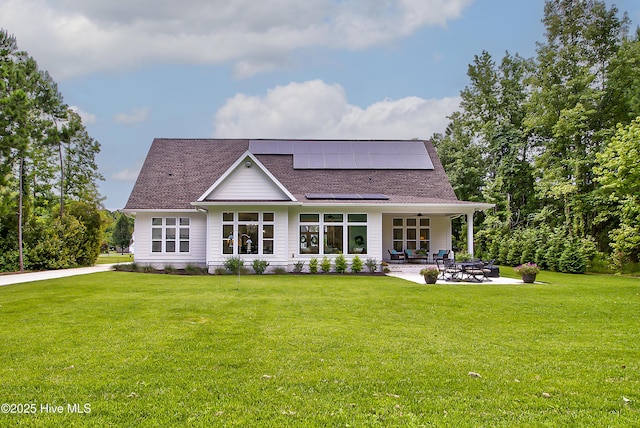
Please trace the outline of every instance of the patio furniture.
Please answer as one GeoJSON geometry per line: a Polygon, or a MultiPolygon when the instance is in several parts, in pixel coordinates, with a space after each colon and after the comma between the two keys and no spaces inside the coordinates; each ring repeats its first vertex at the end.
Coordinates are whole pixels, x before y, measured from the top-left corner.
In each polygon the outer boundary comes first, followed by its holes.
{"type": "Polygon", "coordinates": [[[488,263],[485,263],[483,268],[484,276],[485,280],[491,280],[488,278],[495,277],[499,277],[499,267],[495,266],[494,265],[495,260],[491,259],[488,263]]]}
{"type": "Polygon", "coordinates": [[[406,261],[407,259],[410,263],[417,260],[422,261],[420,260],[425,260],[425,264],[428,260],[428,257],[426,253],[424,254],[418,254],[415,250],[408,249],[404,250],[404,252],[406,261]]]}
{"type": "Polygon", "coordinates": [[[388,250],[388,251],[390,255],[390,260],[393,261],[398,262],[402,261],[403,264],[405,261],[405,254],[394,249],[390,249],[392,250],[388,250]]]}
{"type": "Polygon", "coordinates": [[[441,270],[441,276],[438,278],[448,281],[455,281],[460,279],[461,269],[456,265],[455,261],[447,258],[435,260],[439,270],[441,270]]]}
{"type": "Polygon", "coordinates": [[[485,275],[483,268],[484,268],[484,262],[476,260],[477,261],[461,262],[457,264],[460,270],[459,278],[464,280],[478,282],[483,282],[485,275]]]}
{"type": "Polygon", "coordinates": [[[442,260],[449,257],[448,256],[449,251],[447,250],[439,250],[438,253],[433,253],[433,260],[442,260]]]}

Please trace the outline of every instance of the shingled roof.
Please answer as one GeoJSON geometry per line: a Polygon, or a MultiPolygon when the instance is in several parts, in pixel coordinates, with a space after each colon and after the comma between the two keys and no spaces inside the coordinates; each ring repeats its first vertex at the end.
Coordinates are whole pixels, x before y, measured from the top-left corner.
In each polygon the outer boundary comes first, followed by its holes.
{"type": "MultiPolygon", "coordinates": [[[[258,154],[254,155],[269,171],[298,201],[306,204],[334,202],[348,202],[317,199],[309,199],[305,195],[316,194],[385,194],[388,200],[367,200],[366,204],[405,204],[464,203],[457,199],[431,142],[422,141],[433,165],[433,169],[293,169],[293,154],[258,154]]],[[[167,210],[184,209],[193,209],[192,204],[236,162],[250,148],[250,139],[154,139],[125,208],[130,211],[153,209],[167,210]]],[[[295,144],[297,140],[281,140],[295,144]]]]}

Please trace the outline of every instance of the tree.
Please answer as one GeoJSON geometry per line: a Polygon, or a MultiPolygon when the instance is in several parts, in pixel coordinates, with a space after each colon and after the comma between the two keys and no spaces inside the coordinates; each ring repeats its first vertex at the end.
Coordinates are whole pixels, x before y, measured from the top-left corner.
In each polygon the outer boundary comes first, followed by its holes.
{"type": "Polygon", "coordinates": [[[124,254],[124,249],[129,246],[131,240],[132,232],[132,228],[129,220],[124,214],[120,214],[116,222],[112,237],[112,244],[117,248],[121,248],[121,254],[124,254]]]}
{"type": "MultiPolygon", "coordinates": [[[[56,242],[65,242],[60,236],[60,227],[72,226],[72,221],[64,222],[64,208],[69,202],[80,201],[96,207],[100,202],[96,183],[100,178],[94,156],[99,152],[99,144],[89,137],[78,116],[73,114],[64,103],[55,83],[48,73],[39,69],[36,61],[18,48],[15,38],[0,28],[0,196],[0,246],[3,256],[0,260],[0,271],[22,269],[26,265],[36,265],[24,259],[41,253],[32,248],[46,249],[53,258],[57,253],[65,263],[50,263],[58,267],[76,263],[74,257],[66,258],[58,251],[49,251],[57,245],[47,246],[43,240],[55,238],[56,242]],[[59,209],[59,225],[52,220],[57,216],[51,211],[56,205],[59,209]]],[[[91,229],[91,224],[79,224],[77,230],[91,229]]],[[[90,262],[91,256],[84,261],[90,262]]]]}
{"type": "Polygon", "coordinates": [[[599,165],[593,168],[597,181],[602,184],[602,190],[618,207],[617,213],[619,220],[619,226],[611,232],[612,247],[617,256],[635,262],[640,261],[640,116],[627,126],[618,125],[618,131],[605,150],[597,156],[599,165]]]}
{"type": "Polygon", "coordinates": [[[538,152],[536,162],[539,178],[537,185],[539,195],[546,205],[555,206],[558,212],[563,212],[563,225],[571,235],[581,237],[601,234],[594,220],[601,208],[594,194],[596,188],[592,173],[595,156],[604,147],[610,125],[605,119],[607,115],[604,109],[610,109],[606,96],[609,66],[618,51],[627,30],[628,17],[619,18],[615,6],[608,9],[603,1],[546,0],[544,12],[544,18],[546,42],[538,45],[536,70],[531,81],[533,90],[525,123],[533,136],[538,152]]]}

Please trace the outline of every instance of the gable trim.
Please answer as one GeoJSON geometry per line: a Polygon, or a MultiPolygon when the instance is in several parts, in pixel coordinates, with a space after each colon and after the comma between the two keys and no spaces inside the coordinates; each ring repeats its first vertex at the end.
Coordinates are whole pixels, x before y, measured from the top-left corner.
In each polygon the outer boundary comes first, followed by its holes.
{"type": "Polygon", "coordinates": [[[219,187],[238,167],[241,163],[245,162],[247,158],[265,174],[279,190],[283,192],[288,199],[293,202],[297,202],[297,200],[286,188],[251,152],[246,151],[215,181],[213,185],[198,198],[197,202],[211,202],[206,200],[206,197],[219,187]]]}

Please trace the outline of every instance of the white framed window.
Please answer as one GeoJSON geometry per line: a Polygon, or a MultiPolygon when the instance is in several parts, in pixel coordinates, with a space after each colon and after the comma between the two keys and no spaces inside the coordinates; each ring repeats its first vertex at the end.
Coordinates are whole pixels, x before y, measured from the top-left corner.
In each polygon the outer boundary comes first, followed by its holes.
{"type": "Polygon", "coordinates": [[[367,214],[355,213],[302,213],[299,217],[299,254],[303,255],[308,254],[367,254],[367,242],[368,238],[367,229],[367,214]]]}
{"type": "Polygon", "coordinates": [[[151,251],[155,253],[188,253],[190,250],[190,217],[152,217],[151,238],[151,251]]]}
{"type": "Polygon", "coordinates": [[[428,254],[430,251],[430,219],[426,217],[409,217],[405,218],[393,218],[392,222],[392,232],[393,248],[397,251],[401,252],[405,249],[420,250],[425,250],[428,254]]]}
{"type": "Polygon", "coordinates": [[[224,212],[222,215],[222,230],[223,242],[222,253],[229,255],[248,254],[269,255],[274,253],[274,240],[275,216],[273,212],[224,212]]]}

